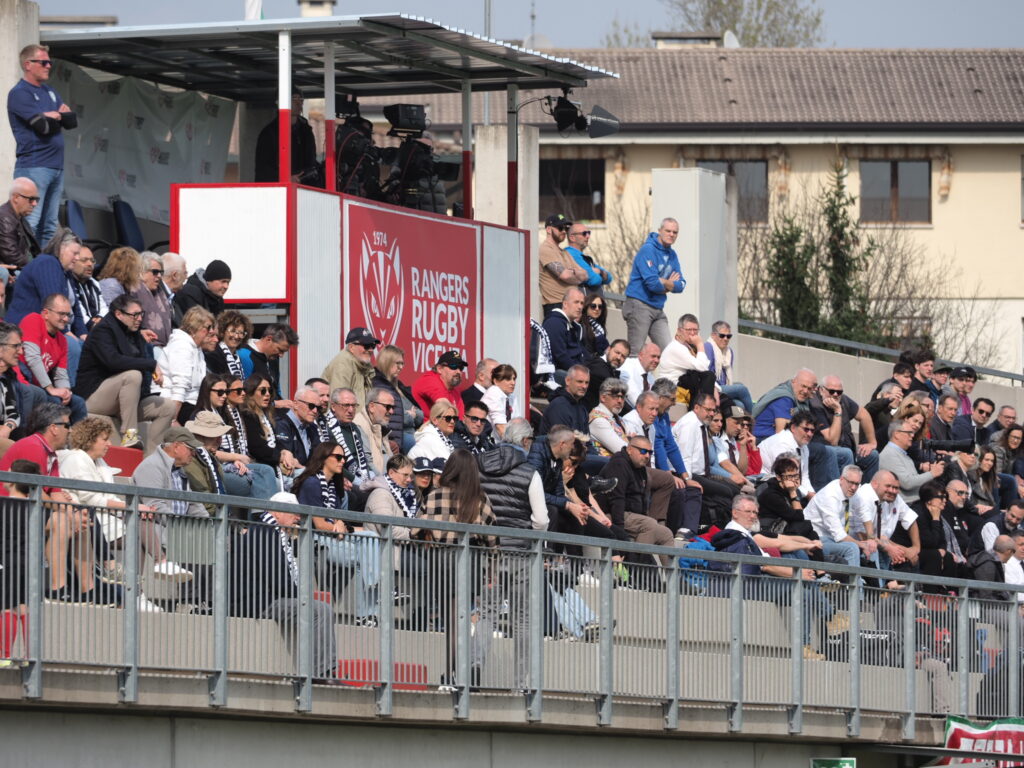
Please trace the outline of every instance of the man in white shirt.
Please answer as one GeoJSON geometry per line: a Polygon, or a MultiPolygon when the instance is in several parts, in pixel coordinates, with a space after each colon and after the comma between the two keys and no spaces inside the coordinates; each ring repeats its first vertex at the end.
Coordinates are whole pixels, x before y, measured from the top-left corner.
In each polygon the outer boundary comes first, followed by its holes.
{"type": "MultiPolygon", "coordinates": [[[[1004,565],[1004,579],[1007,584],[1024,586],[1024,530],[1017,530],[1012,536],[1016,548],[1014,554],[1004,565]]],[[[1024,603],[1024,592],[1020,592],[1016,593],[1018,603],[1024,603]]]]}
{"type": "Polygon", "coordinates": [[[798,457],[801,469],[801,482],[799,488],[800,493],[810,498],[814,496],[814,490],[810,480],[808,446],[815,431],[814,420],[809,411],[800,409],[793,413],[788,427],[765,439],[758,446],[762,462],[762,473],[769,473],[776,459],[783,453],[792,453],[798,457]]]}
{"type": "MultiPolygon", "coordinates": [[[[662,350],[660,365],[657,372],[658,377],[666,377],[676,381],[687,371],[694,371],[700,373],[710,371],[710,361],[704,349],[698,319],[692,314],[685,314],[680,317],[674,339],[662,350]]],[[[711,379],[715,378],[712,372],[711,379]]]]}
{"type": "Polygon", "coordinates": [[[907,570],[916,566],[920,550],[920,540],[916,513],[910,508],[899,494],[899,482],[893,473],[882,469],[875,474],[870,483],[862,485],[855,495],[853,502],[855,513],[852,517],[850,531],[862,541],[877,543],[877,561],[882,570],[907,570]]]}
{"type": "Polygon", "coordinates": [[[634,410],[625,415],[622,419],[628,435],[641,435],[649,439],[653,444],[655,440],[655,429],[654,422],[658,414],[659,396],[649,390],[640,393],[635,404],[634,410]]]}
{"type": "Polygon", "coordinates": [[[717,410],[713,395],[699,394],[691,404],[691,410],[677,422],[672,431],[691,479],[697,482],[702,488],[704,506],[720,527],[728,518],[733,497],[740,493],[741,487],[729,479],[729,473],[718,466],[717,453],[712,443],[708,426],[717,410]]]}
{"type": "Polygon", "coordinates": [[[856,465],[846,465],[839,479],[828,484],[813,498],[804,511],[804,516],[821,539],[824,556],[830,561],[855,566],[859,566],[862,552],[877,565],[877,546],[873,540],[858,541],[849,534],[856,523],[853,517],[857,511],[851,500],[861,484],[862,472],[856,465]]]}
{"type": "Polygon", "coordinates": [[[636,400],[641,392],[649,390],[656,378],[652,372],[658,368],[661,357],[661,350],[654,342],[644,345],[639,351],[637,357],[628,357],[622,365],[619,372],[620,379],[626,383],[627,387],[626,401],[631,407],[635,406],[636,400]]]}

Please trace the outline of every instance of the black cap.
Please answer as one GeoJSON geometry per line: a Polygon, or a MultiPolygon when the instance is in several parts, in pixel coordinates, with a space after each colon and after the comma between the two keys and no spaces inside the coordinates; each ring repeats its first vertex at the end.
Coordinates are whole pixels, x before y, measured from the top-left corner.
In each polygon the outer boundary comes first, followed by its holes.
{"type": "Polygon", "coordinates": [[[230,268],[223,260],[215,259],[208,264],[204,272],[203,277],[207,282],[225,279],[232,280],[232,273],[230,268]]]}
{"type": "Polygon", "coordinates": [[[468,364],[461,356],[458,351],[450,350],[441,355],[436,362],[437,366],[445,366],[452,369],[461,369],[466,368],[468,364]]]}
{"type": "Polygon", "coordinates": [[[350,330],[346,336],[345,344],[357,344],[365,346],[375,346],[380,344],[380,340],[376,339],[365,327],[357,327],[350,330]]]}
{"type": "Polygon", "coordinates": [[[546,219],[545,226],[550,227],[562,228],[566,229],[572,225],[572,221],[562,214],[553,214],[546,219]]]}
{"type": "Polygon", "coordinates": [[[973,367],[969,366],[963,366],[953,369],[951,376],[955,379],[972,379],[977,380],[977,373],[973,367]]]}
{"type": "Polygon", "coordinates": [[[432,471],[436,474],[442,474],[445,468],[446,463],[446,459],[438,457],[431,460],[431,465],[432,471]]]}
{"type": "Polygon", "coordinates": [[[934,368],[934,373],[943,373],[950,374],[953,370],[952,366],[948,365],[941,365],[941,366],[934,368]]]}
{"type": "Polygon", "coordinates": [[[433,472],[431,459],[425,456],[421,456],[413,459],[413,469],[414,473],[433,472]]]}

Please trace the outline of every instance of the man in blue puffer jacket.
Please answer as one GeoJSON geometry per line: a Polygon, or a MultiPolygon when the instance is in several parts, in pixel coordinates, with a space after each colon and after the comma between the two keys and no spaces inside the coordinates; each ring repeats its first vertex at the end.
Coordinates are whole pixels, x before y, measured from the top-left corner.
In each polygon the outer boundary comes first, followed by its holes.
{"type": "Polygon", "coordinates": [[[622,314],[627,324],[630,347],[634,350],[640,350],[648,336],[662,349],[670,343],[672,336],[669,332],[667,318],[663,310],[667,293],[682,293],[687,282],[682,277],[678,258],[672,247],[679,233],[679,224],[675,219],[667,218],[662,221],[658,231],[650,235],[638,252],[634,260],[622,310],[622,314]]]}

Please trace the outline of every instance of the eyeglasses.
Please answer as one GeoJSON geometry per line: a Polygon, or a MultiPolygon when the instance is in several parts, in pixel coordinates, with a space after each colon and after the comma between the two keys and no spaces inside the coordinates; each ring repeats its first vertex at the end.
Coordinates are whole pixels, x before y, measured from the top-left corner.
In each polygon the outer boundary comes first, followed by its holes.
{"type": "Polygon", "coordinates": [[[573,233],[569,233],[576,236],[584,236],[589,237],[593,233],[589,230],[585,230],[577,232],[573,233]]]}
{"type": "Polygon", "coordinates": [[[31,204],[38,204],[40,200],[40,196],[30,196],[19,193],[13,193],[16,195],[27,201],[31,204]]]}
{"type": "Polygon", "coordinates": [[[608,397],[615,399],[625,399],[625,392],[611,392],[607,393],[608,397]]]}
{"type": "Polygon", "coordinates": [[[45,308],[47,312],[49,312],[61,318],[70,318],[73,314],[70,312],[65,312],[57,311],[53,309],[45,308]]]}
{"type": "Polygon", "coordinates": [[[784,480],[800,480],[802,476],[798,473],[788,473],[780,475],[780,478],[784,480]]]}
{"type": "Polygon", "coordinates": [[[343,461],[346,459],[345,458],[344,454],[336,453],[333,453],[329,454],[329,458],[331,458],[335,459],[339,461],[343,461]]]}
{"type": "Polygon", "coordinates": [[[227,388],[211,388],[210,394],[214,394],[220,396],[225,396],[227,392],[227,388]]]}
{"type": "Polygon", "coordinates": [[[52,60],[48,59],[29,59],[26,61],[38,64],[44,67],[52,67],[52,60]]]}
{"type": "Polygon", "coordinates": [[[144,314],[142,310],[135,312],[129,312],[121,311],[120,314],[133,319],[137,319],[141,318],[144,314]]]}
{"type": "Polygon", "coordinates": [[[484,422],[487,419],[484,417],[466,415],[466,420],[476,424],[484,422]]]}
{"type": "Polygon", "coordinates": [[[9,347],[17,349],[22,349],[25,345],[22,343],[4,343],[0,345],[0,346],[9,347]]]}
{"type": "Polygon", "coordinates": [[[156,268],[148,270],[150,273],[156,276],[161,276],[165,274],[165,271],[162,269],[154,269],[156,268]]]}
{"type": "Polygon", "coordinates": [[[720,333],[716,335],[722,339],[729,340],[733,337],[733,333],[729,333],[725,334],[720,333]]]}
{"type": "Polygon", "coordinates": [[[969,495],[969,492],[965,490],[955,490],[951,492],[957,496],[961,497],[965,497],[969,495]]]}
{"type": "Polygon", "coordinates": [[[798,429],[807,433],[813,433],[816,429],[812,426],[801,425],[796,427],[798,429]]]}
{"type": "Polygon", "coordinates": [[[353,409],[357,407],[357,403],[337,403],[338,407],[344,409],[353,409]]]}
{"type": "Polygon", "coordinates": [[[70,429],[70,422],[58,422],[53,424],[53,426],[57,426],[62,427],[66,429],[70,429]]]}
{"type": "Polygon", "coordinates": [[[441,417],[445,422],[449,423],[453,423],[457,420],[457,416],[453,415],[446,415],[441,417]]]}
{"type": "Polygon", "coordinates": [[[914,435],[917,433],[916,432],[912,430],[897,430],[896,434],[901,434],[914,435]]]}

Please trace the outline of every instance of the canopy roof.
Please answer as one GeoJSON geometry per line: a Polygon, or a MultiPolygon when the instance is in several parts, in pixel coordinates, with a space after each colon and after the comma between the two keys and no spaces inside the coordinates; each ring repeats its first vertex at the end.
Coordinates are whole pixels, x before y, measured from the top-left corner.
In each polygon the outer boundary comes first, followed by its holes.
{"type": "Polygon", "coordinates": [[[290,31],[292,43],[292,84],[307,97],[319,97],[324,91],[324,43],[333,43],[338,95],[391,96],[459,91],[467,79],[475,91],[500,90],[513,83],[529,90],[585,86],[587,80],[619,76],[611,72],[564,58],[558,58],[405,14],[240,21],[197,24],[43,30],[41,42],[49,46],[52,56],[86,67],[247,102],[276,102],[278,78],[278,32],[290,31]]]}

